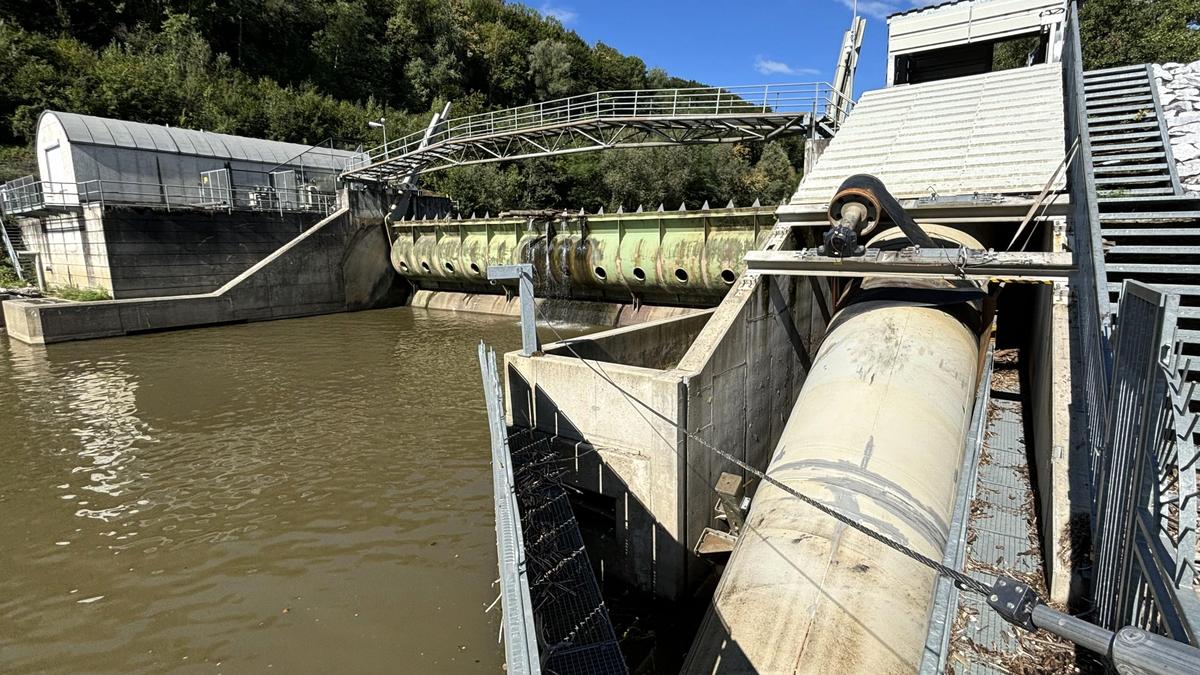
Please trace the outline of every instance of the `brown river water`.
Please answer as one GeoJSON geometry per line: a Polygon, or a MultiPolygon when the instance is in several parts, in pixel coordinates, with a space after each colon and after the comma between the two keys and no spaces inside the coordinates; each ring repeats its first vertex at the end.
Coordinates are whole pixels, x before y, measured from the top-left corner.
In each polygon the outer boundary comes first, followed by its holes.
{"type": "Polygon", "coordinates": [[[484,611],[498,593],[487,432],[475,349],[481,338],[502,351],[520,346],[515,319],[399,309],[192,330],[31,348],[0,335],[0,672],[193,672],[498,673],[502,667],[498,610],[484,611]]]}

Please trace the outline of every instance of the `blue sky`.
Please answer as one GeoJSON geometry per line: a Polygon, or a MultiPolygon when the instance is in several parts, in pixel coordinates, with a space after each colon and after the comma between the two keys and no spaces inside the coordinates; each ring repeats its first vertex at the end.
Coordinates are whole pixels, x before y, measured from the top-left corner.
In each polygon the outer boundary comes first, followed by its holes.
{"type": "MultiPolygon", "coordinates": [[[[767,83],[831,80],[841,40],[852,19],[851,0],[691,0],[687,2],[651,0],[527,0],[525,4],[557,19],[589,42],[603,41],[625,53],[641,57],[649,67],[660,67],[677,76],[721,86],[767,83]]],[[[886,70],[886,14],[936,3],[941,0],[858,0],[859,13],[868,20],[857,82],[858,91],[883,87],[886,70]]]]}

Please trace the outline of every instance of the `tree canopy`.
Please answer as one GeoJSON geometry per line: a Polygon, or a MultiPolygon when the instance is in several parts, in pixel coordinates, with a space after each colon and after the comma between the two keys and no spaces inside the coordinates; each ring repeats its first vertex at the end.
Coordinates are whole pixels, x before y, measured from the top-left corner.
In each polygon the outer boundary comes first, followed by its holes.
{"type": "Polygon", "coordinates": [[[1085,69],[1095,69],[1144,63],[1191,62],[1200,59],[1200,5],[1200,0],[1086,0],[1080,8],[1080,27],[1085,69]]]}
{"type": "MultiPolygon", "coordinates": [[[[589,44],[554,19],[505,0],[246,0],[228,3],[201,3],[185,0],[8,0],[0,3],[0,181],[31,172],[36,118],[45,108],[309,144],[333,138],[373,145],[382,142],[382,131],[368,129],[366,122],[384,116],[391,137],[423,128],[432,112],[452,100],[454,116],[598,90],[699,85],[655,69],[602,43],[589,44]]],[[[798,159],[799,143],[784,146],[680,148],[595,154],[455,169],[428,176],[427,186],[448,192],[467,210],[557,206],[590,209],[655,201],[778,201],[792,189],[795,176],[778,159],[790,153],[798,159]]]]}

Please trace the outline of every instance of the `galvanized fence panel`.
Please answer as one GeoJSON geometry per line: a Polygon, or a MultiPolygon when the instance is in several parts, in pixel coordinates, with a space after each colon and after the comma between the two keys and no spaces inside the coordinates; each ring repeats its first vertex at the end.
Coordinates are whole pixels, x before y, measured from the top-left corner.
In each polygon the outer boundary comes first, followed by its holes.
{"type": "Polygon", "coordinates": [[[1194,644],[1200,639],[1200,581],[1197,577],[1196,522],[1197,517],[1196,454],[1192,433],[1197,422],[1196,414],[1188,410],[1184,365],[1174,335],[1179,312],[1179,296],[1133,280],[1124,282],[1114,339],[1115,355],[1103,450],[1096,467],[1094,542],[1096,622],[1113,631],[1130,624],[1194,644]]]}
{"type": "Polygon", "coordinates": [[[1087,129],[1087,117],[1077,8],[1073,1],[1069,8],[1063,52],[1063,70],[1068,146],[1078,138],[1079,148],[1068,168],[1070,203],[1071,248],[1078,271],[1070,278],[1072,329],[1072,372],[1074,396],[1079,413],[1072,426],[1072,432],[1086,438],[1088,454],[1077,459],[1091,462],[1092,481],[1096,479],[1096,461],[1103,443],[1103,421],[1108,393],[1108,377],[1111,372],[1111,351],[1109,343],[1109,325],[1110,309],[1100,230],[1099,209],[1094,175],[1091,144],[1087,129]]]}
{"type": "Polygon", "coordinates": [[[485,401],[487,408],[491,443],[497,550],[500,575],[502,619],[507,671],[516,675],[537,675],[541,673],[525,555],[525,548],[508,443],[508,436],[504,412],[503,393],[494,351],[481,342],[478,349],[485,401]]]}

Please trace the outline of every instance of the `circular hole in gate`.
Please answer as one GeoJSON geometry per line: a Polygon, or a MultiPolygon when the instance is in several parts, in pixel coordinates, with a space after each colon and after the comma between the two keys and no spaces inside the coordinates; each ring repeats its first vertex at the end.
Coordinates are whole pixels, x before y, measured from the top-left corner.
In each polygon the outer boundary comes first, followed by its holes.
{"type": "Polygon", "coordinates": [[[736,275],[733,270],[729,269],[724,269],[720,274],[721,279],[727,284],[733,284],[736,279],[736,275]]]}
{"type": "Polygon", "coordinates": [[[480,275],[481,271],[480,267],[475,263],[471,263],[469,267],[472,273],[476,275],[480,275]]]}
{"type": "Polygon", "coordinates": [[[423,270],[423,271],[427,273],[431,271],[430,265],[429,265],[427,261],[421,261],[420,265],[423,270]]]}
{"type": "Polygon", "coordinates": [[[409,268],[406,262],[402,261],[399,262],[399,267],[402,272],[406,272],[410,269],[409,268]]]}
{"type": "Polygon", "coordinates": [[[688,274],[685,270],[681,268],[677,268],[674,273],[676,279],[681,283],[687,283],[689,278],[688,274]]]}
{"type": "Polygon", "coordinates": [[[594,273],[597,278],[604,281],[607,277],[606,270],[602,267],[598,266],[594,268],[594,273]]]}
{"type": "Polygon", "coordinates": [[[452,263],[448,261],[444,263],[444,267],[448,273],[454,273],[455,269],[452,263]]]}
{"type": "Polygon", "coordinates": [[[644,282],[646,279],[646,274],[644,270],[639,267],[635,267],[632,271],[633,276],[637,281],[644,282]]]}

